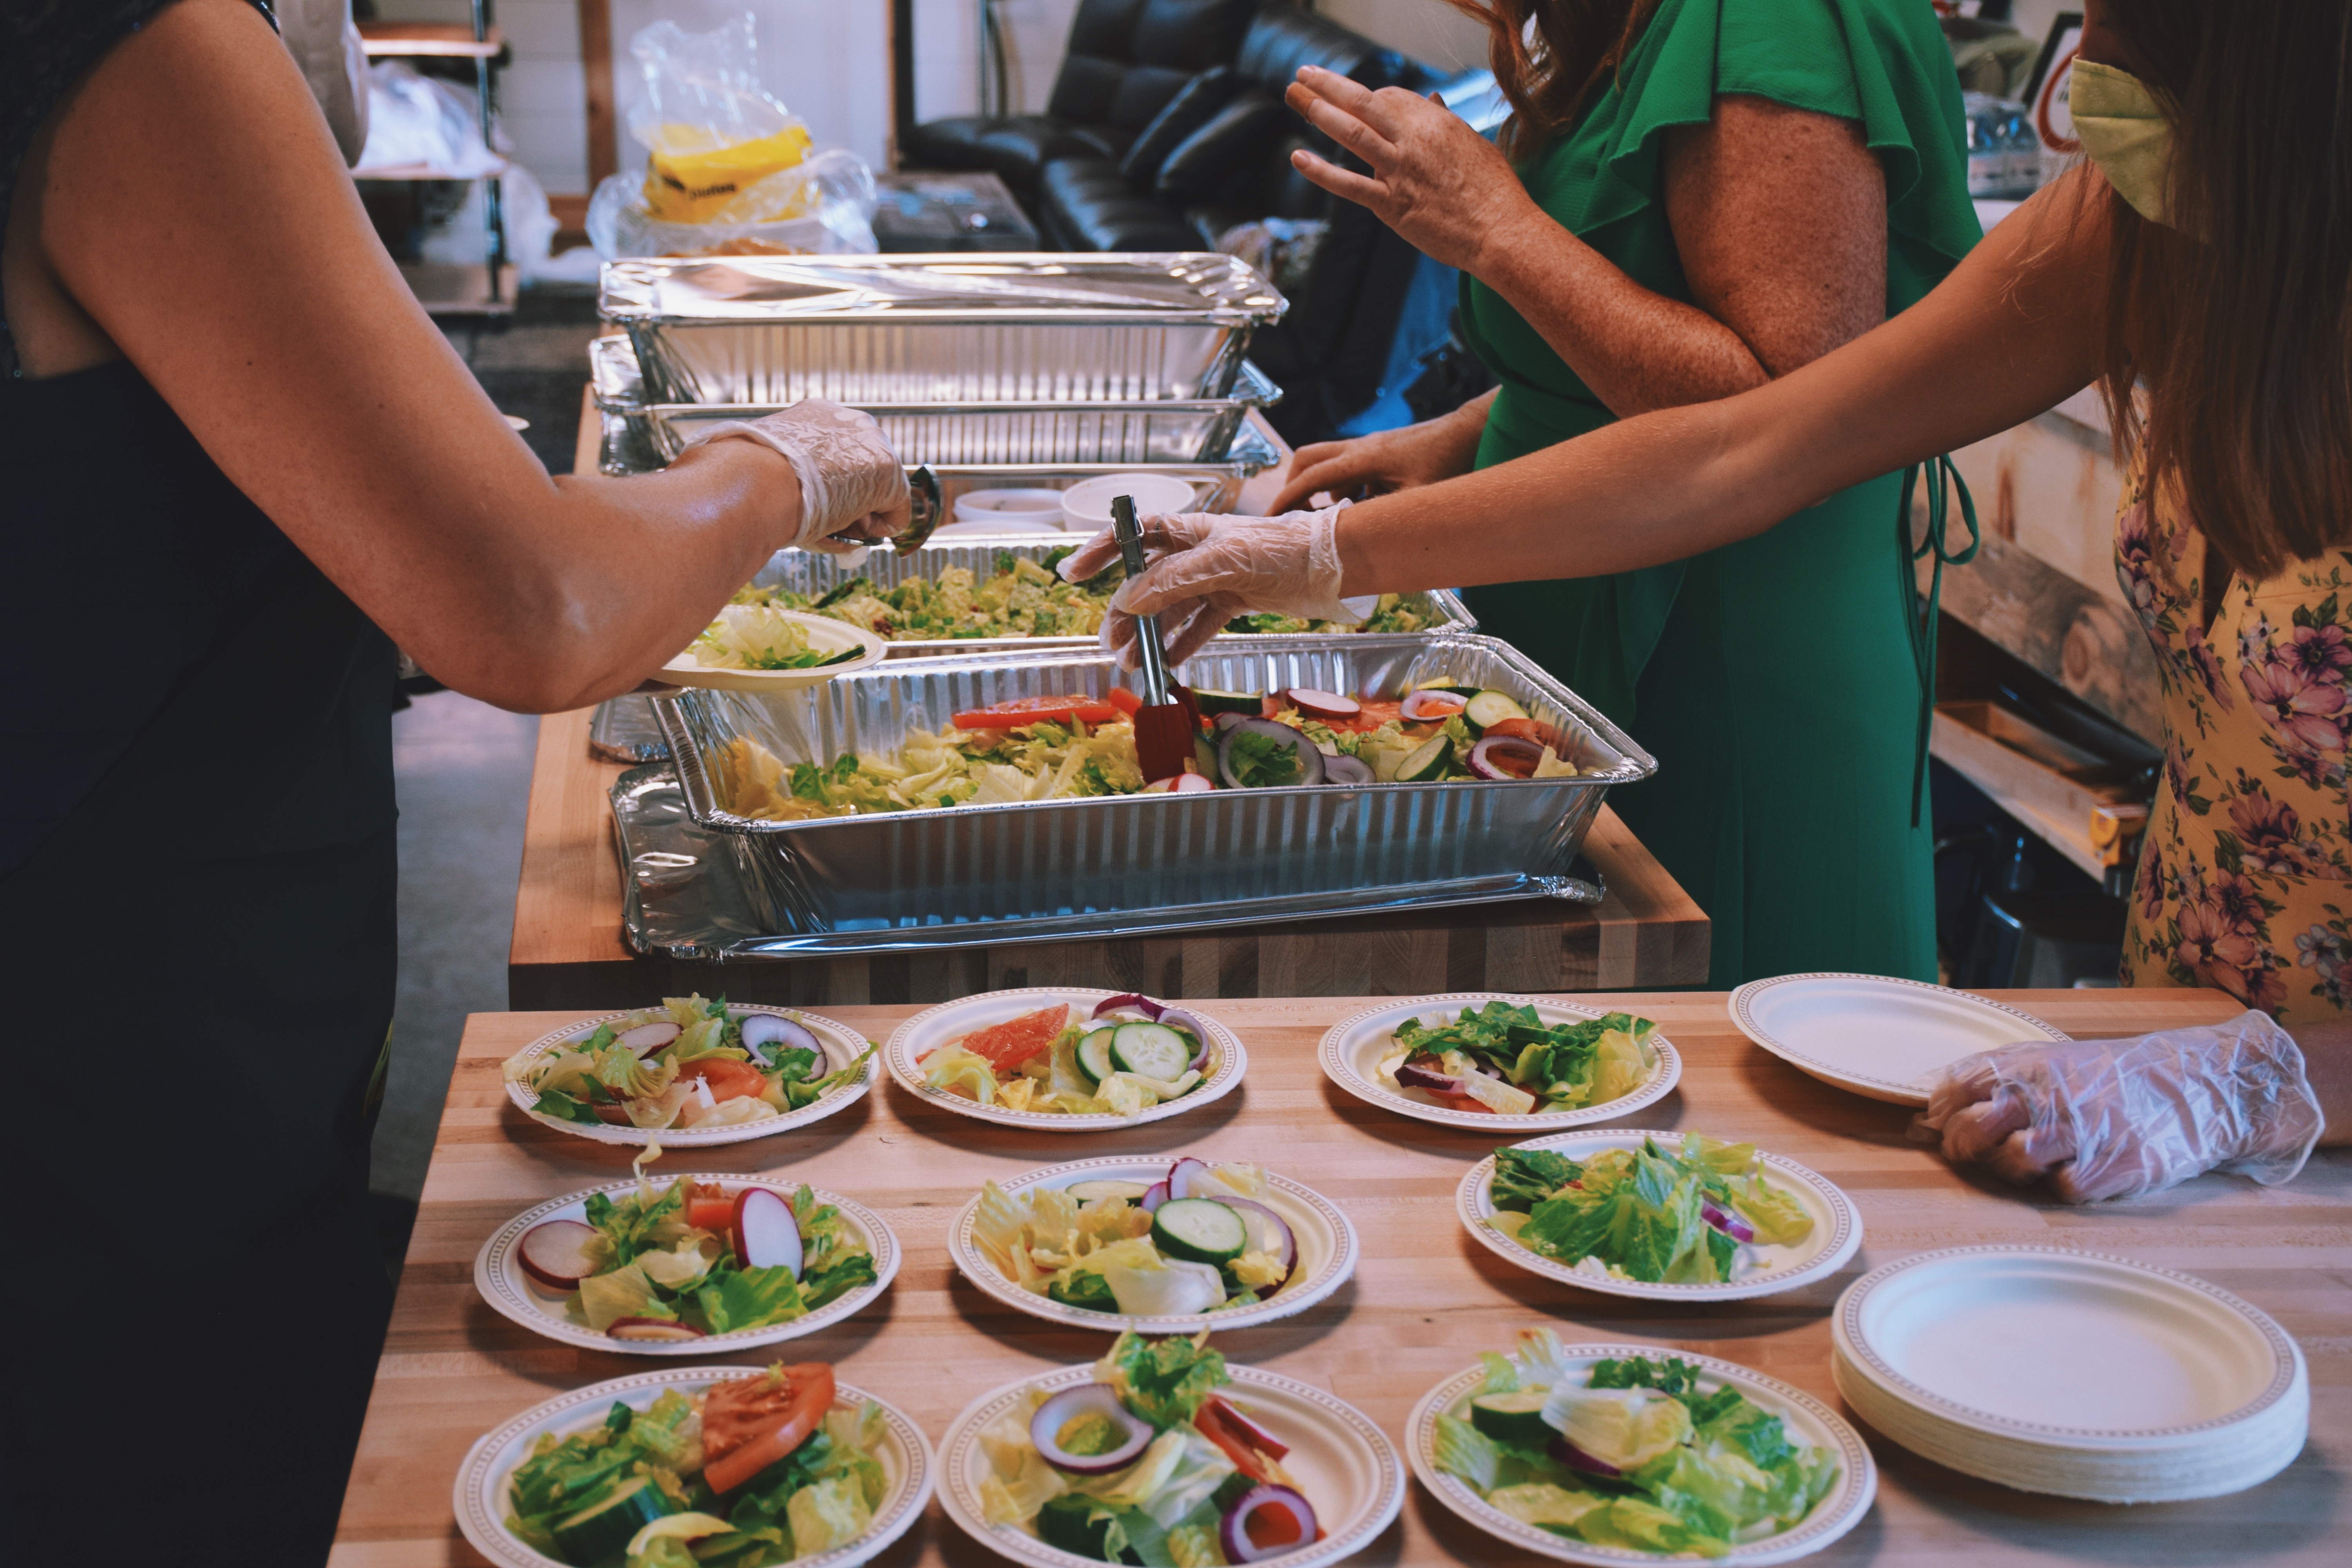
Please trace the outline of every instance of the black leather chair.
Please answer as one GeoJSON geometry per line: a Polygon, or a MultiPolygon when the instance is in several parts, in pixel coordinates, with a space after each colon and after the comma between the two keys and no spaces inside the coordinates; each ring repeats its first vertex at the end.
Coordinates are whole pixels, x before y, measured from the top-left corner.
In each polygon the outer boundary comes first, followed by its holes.
{"type": "Polygon", "coordinates": [[[1424,92],[1441,84],[1437,72],[1286,0],[1082,0],[1047,115],[930,121],[917,127],[905,151],[926,166],[993,169],[1017,193],[1054,249],[1137,251],[1208,249],[1233,226],[1270,216],[1322,220],[1331,225],[1283,322],[1255,337],[1250,355],[1286,393],[1268,418],[1294,444],[1323,438],[1374,398],[1420,255],[1360,205],[1331,197],[1290,167],[1291,150],[1306,145],[1343,164],[1352,161],[1286,108],[1281,94],[1300,66],[1316,63],[1374,88],[1395,85],[1424,92]]]}

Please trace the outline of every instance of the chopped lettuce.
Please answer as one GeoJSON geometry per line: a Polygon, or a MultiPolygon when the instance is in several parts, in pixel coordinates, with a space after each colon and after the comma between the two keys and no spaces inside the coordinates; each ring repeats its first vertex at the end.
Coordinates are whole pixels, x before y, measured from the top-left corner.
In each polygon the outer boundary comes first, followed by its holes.
{"type": "Polygon", "coordinates": [[[1793,1194],[1765,1183],[1753,1144],[1730,1144],[1693,1132],[1674,1145],[1648,1136],[1639,1149],[1605,1151],[1580,1163],[1538,1150],[1500,1149],[1490,1192],[1498,1210],[1525,1213],[1524,1223],[1496,1227],[1540,1256],[1641,1281],[1715,1283],[1733,1279],[1743,1245],[1705,1219],[1706,1206],[1747,1218],[1759,1246],[1791,1245],[1810,1236],[1814,1222],[1793,1194]]]}
{"type": "Polygon", "coordinates": [[[1117,1387],[1130,1411],[1163,1429],[1188,1422],[1203,1400],[1229,1380],[1222,1354],[1207,1348],[1207,1333],[1190,1339],[1148,1340],[1129,1331],[1123,1333],[1097,1365],[1097,1378],[1117,1387]]]}
{"type": "Polygon", "coordinates": [[[1411,1017],[1394,1030],[1395,1051],[1381,1065],[1381,1073],[1392,1082],[1397,1065],[1417,1057],[1440,1057],[1449,1076],[1461,1076],[1482,1069],[1534,1099],[1537,1110],[1580,1109],[1617,1100],[1639,1086],[1651,1069],[1642,1041],[1655,1028],[1652,1022],[1618,1012],[1598,1018],[1547,1026],[1534,1008],[1496,1001],[1463,1010],[1455,1021],[1431,1026],[1411,1017]]]}
{"type": "Polygon", "coordinates": [[[773,604],[736,603],[720,607],[717,616],[689,647],[697,662],[704,667],[763,670],[805,669],[842,662],[858,656],[856,648],[829,653],[812,647],[807,628],[773,604]]]}

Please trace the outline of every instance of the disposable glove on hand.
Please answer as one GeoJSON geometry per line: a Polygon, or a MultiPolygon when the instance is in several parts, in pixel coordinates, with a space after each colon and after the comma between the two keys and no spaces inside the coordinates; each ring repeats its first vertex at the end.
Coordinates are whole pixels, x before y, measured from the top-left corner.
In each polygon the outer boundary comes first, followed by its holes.
{"type": "Polygon", "coordinates": [[[911,501],[904,468],[870,415],[824,399],[810,398],[754,421],[727,421],[698,433],[687,446],[731,437],[753,440],[770,447],[789,460],[799,481],[802,503],[799,531],[784,547],[835,553],[855,552],[866,542],[896,535],[909,526],[911,501]],[[841,541],[831,537],[854,529],[863,541],[841,541]]]}
{"type": "Polygon", "coordinates": [[[2266,1014],[2251,1010],[2222,1025],[2160,1032],[2134,1039],[2021,1043],[1951,1063],[1911,1130],[1915,1140],[1941,1142],[1943,1155],[1955,1162],[1984,1161],[2008,1181],[2023,1184],[2045,1175],[2063,1201],[2085,1203],[2155,1193],[2209,1170],[2233,1172],[2272,1186],[2288,1181],[2301,1169],[2323,1131],[2324,1120],[2294,1038],[2266,1014]]]}
{"type": "MultiPolygon", "coordinates": [[[[1195,653],[1234,616],[1250,610],[1348,623],[1363,620],[1368,605],[1340,599],[1341,569],[1336,542],[1336,521],[1348,501],[1328,508],[1262,519],[1202,514],[1155,515],[1140,523],[1148,570],[1118,588],[1102,627],[1102,643],[1126,669],[1139,668],[1135,616],[1157,615],[1171,665],[1180,664],[1195,653]]],[[[1115,534],[1104,530],[1060,564],[1064,580],[1081,583],[1101,573],[1120,558],[1115,534]]]]}

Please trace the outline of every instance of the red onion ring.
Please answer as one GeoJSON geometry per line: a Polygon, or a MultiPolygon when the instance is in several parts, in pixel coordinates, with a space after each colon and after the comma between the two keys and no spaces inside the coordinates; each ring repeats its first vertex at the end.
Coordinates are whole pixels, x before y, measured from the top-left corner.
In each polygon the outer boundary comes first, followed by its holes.
{"type": "Polygon", "coordinates": [[[1124,1008],[1132,1008],[1154,1022],[1160,1021],[1165,1009],[1164,1005],[1140,994],[1129,993],[1111,996],[1097,1004],[1089,1018],[1099,1019],[1108,1013],[1124,1008]]]}
{"type": "Polygon", "coordinates": [[[1531,769],[1541,762],[1544,748],[1533,742],[1518,736],[1488,736],[1476,742],[1467,759],[1467,766],[1474,774],[1485,779],[1509,782],[1525,782],[1530,775],[1510,772],[1494,759],[1503,754],[1523,758],[1531,769]]]}

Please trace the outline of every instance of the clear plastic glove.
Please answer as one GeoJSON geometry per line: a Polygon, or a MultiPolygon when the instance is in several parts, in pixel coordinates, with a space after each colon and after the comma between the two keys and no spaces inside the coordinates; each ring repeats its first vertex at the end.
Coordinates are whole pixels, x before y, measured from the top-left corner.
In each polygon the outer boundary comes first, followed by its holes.
{"type": "Polygon", "coordinates": [[[2134,1039],[2020,1043],[1951,1063],[1911,1130],[1916,1141],[1941,1142],[1943,1155],[1955,1162],[1985,1162],[2008,1181],[2022,1184],[2045,1176],[2063,1202],[2085,1203],[2154,1193],[2210,1170],[2231,1171],[2269,1185],[2283,1184],[2300,1171],[2323,1131],[2325,1121],[2295,1041],[2268,1015],[2251,1010],[2221,1025],[2160,1032],[2134,1039]]]}
{"type": "MultiPolygon", "coordinates": [[[[1210,514],[1175,514],[1146,518],[1139,525],[1148,565],[1144,574],[1121,584],[1102,626],[1102,644],[1129,670],[1139,668],[1135,616],[1157,615],[1170,665],[1184,662],[1236,615],[1253,611],[1350,623],[1366,618],[1361,601],[1352,605],[1339,598],[1341,573],[1335,531],[1337,517],[1349,502],[1315,511],[1295,511],[1273,518],[1239,518],[1210,514]]],[[[1064,580],[1083,583],[1118,563],[1121,552],[1114,532],[1106,529],[1060,563],[1064,580]]]]}
{"type": "Polygon", "coordinates": [[[727,421],[697,433],[688,447],[727,438],[747,438],[769,447],[789,460],[799,481],[802,503],[799,530],[784,547],[835,553],[856,552],[866,542],[898,534],[909,525],[912,500],[904,468],[871,415],[824,399],[810,398],[754,421],[727,421]],[[863,537],[856,542],[831,537],[852,530],[863,537]]]}

